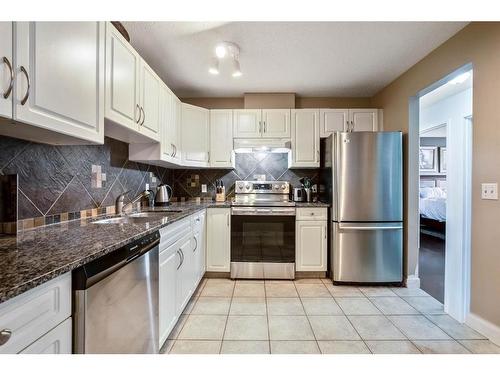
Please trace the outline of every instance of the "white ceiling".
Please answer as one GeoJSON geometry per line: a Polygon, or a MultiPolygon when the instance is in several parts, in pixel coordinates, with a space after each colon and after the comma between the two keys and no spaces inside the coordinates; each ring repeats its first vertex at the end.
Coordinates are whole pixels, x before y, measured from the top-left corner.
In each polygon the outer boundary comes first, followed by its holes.
{"type": "Polygon", "coordinates": [[[446,98],[450,97],[459,93],[465,90],[472,88],[472,82],[473,78],[471,74],[465,81],[457,84],[446,83],[440,86],[434,90],[426,94],[420,98],[420,104],[421,108],[425,108],[434,104],[446,98]]]}
{"type": "Polygon", "coordinates": [[[199,22],[123,22],[131,37],[131,43],[174,92],[181,97],[216,97],[241,96],[246,92],[294,92],[301,96],[372,96],[467,24],[463,22],[233,22],[229,23],[199,22]],[[232,41],[241,47],[240,62],[243,75],[236,79],[231,77],[230,71],[221,66],[221,74],[214,76],[207,73],[215,45],[221,41],[232,41]]]}

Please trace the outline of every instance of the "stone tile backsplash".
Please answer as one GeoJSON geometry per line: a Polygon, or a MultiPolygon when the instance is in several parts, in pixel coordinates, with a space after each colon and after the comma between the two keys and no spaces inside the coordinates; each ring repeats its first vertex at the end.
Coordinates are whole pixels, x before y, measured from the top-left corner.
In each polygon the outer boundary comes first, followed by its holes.
{"type": "Polygon", "coordinates": [[[199,197],[206,198],[215,197],[215,181],[220,178],[226,187],[226,191],[229,196],[234,194],[234,181],[255,179],[255,175],[265,175],[266,180],[288,180],[294,186],[300,186],[299,178],[309,176],[316,184],[318,179],[318,169],[287,169],[287,153],[266,153],[236,154],[234,169],[169,169],[138,163],[128,160],[128,144],[106,137],[104,145],[56,146],[35,143],[8,137],[0,136],[0,175],[19,174],[18,197],[18,220],[35,218],[33,226],[80,218],[80,214],[88,216],[109,212],[119,194],[129,191],[128,200],[145,188],[147,182],[152,189],[161,183],[167,183],[173,187],[174,199],[182,200],[199,197]],[[207,193],[201,193],[201,184],[207,184],[207,193]]]}

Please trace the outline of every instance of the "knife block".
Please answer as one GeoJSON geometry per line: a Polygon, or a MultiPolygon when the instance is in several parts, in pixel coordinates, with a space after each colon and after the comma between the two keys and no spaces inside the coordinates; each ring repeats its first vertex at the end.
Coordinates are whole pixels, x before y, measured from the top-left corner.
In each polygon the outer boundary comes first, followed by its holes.
{"type": "Polygon", "coordinates": [[[226,196],[225,187],[222,187],[220,193],[216,193],[215,201],[218,202],[225,202],[226,198],[226,196]]]}

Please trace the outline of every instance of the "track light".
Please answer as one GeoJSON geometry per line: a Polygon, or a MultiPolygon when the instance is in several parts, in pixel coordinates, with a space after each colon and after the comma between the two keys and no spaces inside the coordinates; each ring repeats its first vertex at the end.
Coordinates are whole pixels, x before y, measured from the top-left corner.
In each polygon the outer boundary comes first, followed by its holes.
{"type": "Polygon", "coordinates": [[[239,61],[236,56],[233,60],[233,71],[232,76],[236,78],[236,77],[240,77],[242,74],[240,67],[239,61]]]}
{"type": "Polygon", "coordinates": [[[212,63],[208,70],[210,74],[217,75],[219,74],[219,61],[217,58],[213,58],[212,61],[212,63]]]}

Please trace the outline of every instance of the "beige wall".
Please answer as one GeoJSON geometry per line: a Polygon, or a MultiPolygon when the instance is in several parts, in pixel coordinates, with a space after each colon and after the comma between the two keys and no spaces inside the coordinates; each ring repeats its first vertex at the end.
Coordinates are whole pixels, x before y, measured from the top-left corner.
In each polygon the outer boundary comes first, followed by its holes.
{"type": "MultiPolygon", "coordinates": [[[[300,97],[296,96],[295,101],[295,108],[371,108],[371,99],[366,97],[356,98],[351,98],[347,97],[343,98],[335,97],[300,97]]],[[[245,108],[244,97],[218,98],[181,98],[182,101],[191,104],[210,109],[240,109],[245,108]]],[[[267,108],[274,108],[272,107],[264,107],[267,108]]]]}
{"type": "MultiPolygon", "coordinates": [[[[408,134],[408,99],[420,91],[456,69],[468,63],[473,63],[473,136],[472,233],[471,312],[499,326],[500,324],[500,201],[480,200],[480,182],[500,182],[500,159],[498,150],[500,143],[500,23],[472,23],[435,50],[372,98],[372,105],[384,109],[384,130],[400,130],[408,134]]],[[[410,256],[409,260],[414,263],[416,258],[410,256]]],[[[404,163],[408,168],[408,157],[404,163]]],[[[415,264],[408,264],[410,269],[415,264]]]]}

